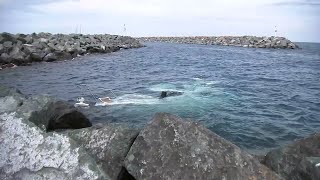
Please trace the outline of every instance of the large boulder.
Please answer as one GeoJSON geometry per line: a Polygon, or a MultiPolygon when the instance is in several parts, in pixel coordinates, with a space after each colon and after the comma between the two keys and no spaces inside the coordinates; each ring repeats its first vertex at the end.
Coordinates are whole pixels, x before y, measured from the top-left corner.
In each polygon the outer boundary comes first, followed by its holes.
{"type": "Polygon", "coordinates": [[[28,97],[23,101],[22,105],[17,108],[16,113],[17,111],[17,116],[29,120],[29,119],[31,116],[33,114],[38,111],[48,108],[48,105],[56,101],[55,99],[49,96],[45,95],[37,95],[39,96],[34,96],[28,97]]]}
{"type": "Polygon", "coordinates": [[[93,126],[95,127],[67,131],[68,135],[85,148],[87,152],[91,154],[95,159],[101,170],[111,179],[115,180],[122,176],[122,171],[124,159],[130,148],[134,140],[138,134],[138,131],[130,128],[124,125],[116,124],[110,124],[102,126],[93,126]]]}
{"type": "Polygon", "coordinates": [[[33,52],[35,53],[31,53],[30,56],[30,57],[32,61],[41,62],[43,59],[47,54],[46,52],[33,52]]]}
{"type": "Polygon", "coordinates": [[[0,179],[5,180],[10,180],[19,179],[23,180],[38,179],[57,179],[61,180],[78,179],[84,179],[88,180],[95,179],[106,179],[101,172],[94,160],[86,153],[84,149],[78,146],[72,139],[65,135],[58,134],[54,132],[47,134],[30,122],[22,118],[18,118],[15,113],[5,113],[0,115],[0,140],[1,144],[0,149],[0,179]]]}
{"type": "Polygon", "coordinates": [[[48,54],[45,56],[44,56],[43,60],[47,62],[52,62],[58,60],[58,58],[54,53],[50,53],[48,54]]]}
{"type": "Polygon", "coordinates": [[[165,113],[157,113],[151,122],[140,133],[134,142],[129,152],[126,157],[125,166],[129,173],[137,179],[231,179],[259,179],[274,180],[282,178],[263,165],[250,155],[238,147],[195,122],[187,121],[173,115],[165,113]]]}
{"type": "Polygon", "coordinates": [[[67,103],[68,102],[60,101],[54,101],[56,102],[51,102],[40,111],[33,112],[30,117],[29,120],[34,123],[39,127],[46,131],[50,131],[60,129],[76,129],[88,127],[92,126],[91,122],[80,112],[72,106],[67,103]]]}
{"type": "Polygon", "coordinates": [[[266,156],[263,162],[265,165],[282,176],[289,180],[293,179],[296,180],[319,180],[320,176],[320,132],[307,138],[299,140],[287,146],[270,151],[266,156]]]}

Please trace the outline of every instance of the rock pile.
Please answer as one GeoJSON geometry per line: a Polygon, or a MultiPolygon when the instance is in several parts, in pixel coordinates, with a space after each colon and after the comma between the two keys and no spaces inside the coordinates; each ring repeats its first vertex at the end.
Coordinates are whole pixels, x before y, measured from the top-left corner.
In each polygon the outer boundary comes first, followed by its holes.
{"type": "Polygon", "coordinates": [[[83,119],[76,110],[62,102],[46,96],[26,97],[16,90],[11,88],[0,86],[0,179],[8,180],[15,179],[103,179],[111,180],[140,179],[222,179],[230,180],[249,179],[263,179],[267,180],[288,179],[304,180],[302,179],[318,180],[320,171],[319,152],[319,133],[310,137],[296,142],[291,145],[269,152],[265,157],[262,164],[253,156],[199,124],[167,113],[157,113],[148,125],[141,130],[133,129],[123,124],[97,124],[92,126],[88,123],[83,124],[83,120],[79,121],[81,126],[76,125],[77,119],[83,119]],[[65,130],[52,128],[49,133],[46,125],[52,121],[61,124],[68,124],[68,126],[56,126],[65,130]],[[34,117],[36,117],[42,120],[34,121],[34,117]],[[70,113],[75,113],[75,116],[70,116],[70,113]]]}
{"type": "Polygon", "coordinates": [[[217,36],[219,37],[211,36],[196,36],[194,37],[144,37],[138,38],[140,41],[159,42],[180,43],[191,44],[217,45],[230,46],[234,46],[254,48],[272,48],[291,49],[295,49],[299,48],[298,46],[289,40],[283,37],[273,37],[275,36],[267,37],[245,36],[217,36]]]}
{"type": "Polygon", "coordinates": [[[37,34],[36,33],[25,35],[27,34],[20,34],[0,33],[0,67],[2,64],[5,68],[11,64],[22,65],[26,65],[32,62],[39,62],[44,61],[48,62],[60,60],[66,60],[71,59],[79,55],[83,55],[89,53],[108,53],[120,50],[122,48],[126,49],[129,48],[136,48],[144,46],[135,39],[127,36],[110,35],[106,34],[102,35],[94,35],[72,34],[68,35],[60,34],[41,33],[37,34]]]}

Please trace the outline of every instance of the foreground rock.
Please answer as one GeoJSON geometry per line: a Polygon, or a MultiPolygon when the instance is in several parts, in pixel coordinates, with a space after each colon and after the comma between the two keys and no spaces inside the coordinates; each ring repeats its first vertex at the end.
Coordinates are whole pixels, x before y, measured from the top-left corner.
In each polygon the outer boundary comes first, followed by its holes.
{"type": "Polygon", "coordinates": [[[220,36],[216,37],[212,36],[197,36],[193,37],[145,37],[137,38],[141,41],[158,42],[183,43],[188,44],[199,44],[212,45],[235,46],[243,47],[258,48],[272,48],[291,49],[295,49],[299,48],[296,44],[287,39],[283,37],[273,37],[275,36],[267,37],[245,36],[220,36]]]}
{"type": "Polygon", "coordinates": [[[71,137],[84,147],[95,159],[97,163],[107,176],[111,179],[120,179],[119,177],[123,176],[122,171],[124,159],[130,148],[134,140],[138,134],[138,131],[134,129],[131,129],[123,125],[115,124],[109,124],[101,127],[95,126],[90,128],[68,131],[68,135],[71,137]]]}
{"type": "Polygon", "coordinates": [[[60,129],[76,129],[88,127],[92,126],[91,122],[80,112],[77,109],[63,101],[54,101],[56,102],[51,102],[45,107],[40,111],[36,111],[32,113],[29,119],[29,120],[37,125],[47,131],[50,131],[60,129]]]}
{"type": "Polygon", "coordinates": [[[274,171],[278,173],[284,177],[289,180],[320,180],[320,133],[311,136],[307,138],[299,140],[290,145],[272,151],[267,154],[264,160],[264,164],[274,171]]]}
{"type": "Polygon", "coordinates": [[[60,60],[68,60],[78,56],[90,53],[108,53],[117,51],[124,47],[124,49],[141,47],[144,46],[135,39],[130,37],[104,34],[105,35],[94,35],[70,34],[71,35],[43,33],[35,34],[35,33],[26,35],[24,34],[18,34],[0,33],[0,68],[11,67],[15,65],[27,65],[33,62],[40,62],[45,61],[50,62],[60,60]]]}
{"type": "Polygon", "coordinates": [[[137,179],[228,179],[282,179],[266,167],[262,165],[254,158],[231,143],[215,134],[209,130],[201,126],[194,122],[186,121],[176,116],[164,113],[158,113],[147,127],[142,131],[134,142],[129,152],[126,157],[125,166],[130,174],[137,179]]]}
{"type": "Polygon", "coordinates": [[[73,179],[85,179],[89,180],[94,179],[102,179],[103,177],[101,172],[95,162],[83,149],[78,147],[76,143],[69,137],[55,133],[45,133],[39,128],[28,121],[21,118],[17,118],[15,113],[5,113],[0,115],[0,153],[0,179],[6,180],[21,179],[73,179]]]}

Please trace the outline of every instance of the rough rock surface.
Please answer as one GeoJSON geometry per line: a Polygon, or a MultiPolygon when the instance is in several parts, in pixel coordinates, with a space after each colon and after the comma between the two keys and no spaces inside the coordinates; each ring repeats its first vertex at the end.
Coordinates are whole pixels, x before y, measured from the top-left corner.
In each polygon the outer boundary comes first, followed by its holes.
{"type": "Polygon", "coordinates": [[[11,112],[15,111],[18,107],[22,105],[24,100],[25,100],[25,97],[21,92],[14,88],[7,87],[0,85],[0,114],[6,112],[11,112]]]}
{"type": "Polygon", "coordinates": [[[290,145],[277,149],[270,151],[266,156],[263,163],[271,169],[279,174],[289,180],[320,180],[320,134],[318,133],[307,138],[299,140],[290,145]]]}
{"type": "Polygon", "coordinates": [[[283,37],[273,37],[275,36],[267,37],[245,36],[217,36],[219,37],[211,36],[196,36],[194,37],[145,37],[137,38],[141,41],[160,42],[180,43],[189,44],[199,44],[214,45],[233,46],[257,48],[272,48],[291,49],[295,49],[299,48],[298,46],[289,40],[283,37]]]}
{"type": "Polygon", "coordinates": [[[71,35],[43,33],[35,34],[35,33],[26,35],[24,34],[20,34],[0,33],[0,69],[3,68],[8,67],[7,64],[26,65],[30,64],[32,62],[40,62],[45,61],[50,62],[60,60],[68,60],[78,56],[90,53],[108,53],[117,51],[121,49],[136,48],[144,46],[139,41],[133,38],[126,36],[111,35],[107,34],[95,35],[69,34],[71,35]]]}
{"type": "Polygon", "coordinates": [[[209,130],[201,126],[194,122],[186,121],[176,116],[165,113],[157,113],[150,124],[144,129],[140,133],[134,142],[129,152],[126,157],[125,166],[129,173],[137,179],[253,179],[274,179],[281,179],[279,176],[263,165],[250,155],[231,143],[215,134],[209,130]]]}
{"type": "Polygon", "coordinates": [[[46,131],[50,131],[58,129],[76,129],[88,127],[92,126],[91,122],[80,112],[77,109],[63,101],[54,101],[56,102],[51,102],[40,111],[33,112],[30,117],[29,120],[34,123],[38,126],[42,128],[44,127],[46,131]]]}
{"type": "Polygon", "coordinates": [[[77,147],[75,142],[69,137],[55,133],[45,133],[40,129],[28,121],[16,117],[15,113],[2,113],[0,117],[0,179],[7,180],[12,179],[84,179],[102,179],[103,177],[101,172],[92,158],[81,148],[77,147]]]}
{"type": "Polygon", "coordinates": [[[96,126],[89,128],[74,130],[67,131],[69,136],[84,147],[95,159],[100,168],[106,175],[112,179],[116,180],[118,178],[123,166],[124,159],[130,148],[134,140],[138,134],[138,130],[128,128],[127,126],[116,124],[109,124],[102,127],[96,126]]]}

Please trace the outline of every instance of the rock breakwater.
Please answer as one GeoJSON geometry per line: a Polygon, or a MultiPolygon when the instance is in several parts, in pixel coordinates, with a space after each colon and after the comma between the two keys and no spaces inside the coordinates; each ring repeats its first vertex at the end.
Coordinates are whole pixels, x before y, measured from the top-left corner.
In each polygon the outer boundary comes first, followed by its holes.
{"type": "Polygon", "coordinates": [[[287,39],[283,37],[277,37],[273,36],[269,37],[244,36],[243,36],[196,36],[192,37],[144,37],[136,38],[141,41],[152,42],[164,42],[175,43],[196,44],[213,45],[234,46],[252,48],[270,48],[293,49],[298,49],[299,47],[294,43],[287,39]]]}
{"type": "Polygon", "coordinates": [[[14,65],[27,65],[33,62],[40,62],[44,61],[49,62],[60,60],[68,60],[78,56],[90,53],[108,53],[117,51],[121,49],[136,48],[144,46],[139,41],[133,38],[126,36],[111,35],[107,34],[94,35],[72,34],[68,35],[62,34],[54,34],[46,33],[20,34],[0,33],[0,67],[14,67],[14,65]]]}

